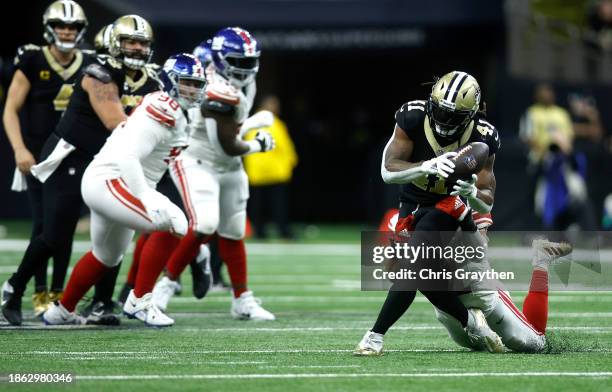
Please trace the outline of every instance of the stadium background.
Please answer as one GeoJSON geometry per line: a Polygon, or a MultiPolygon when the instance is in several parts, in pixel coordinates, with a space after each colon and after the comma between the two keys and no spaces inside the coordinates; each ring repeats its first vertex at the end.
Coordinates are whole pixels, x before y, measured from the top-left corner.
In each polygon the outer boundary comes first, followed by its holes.
{"type": "MultiPolygon", "coordinates": [[[[310,1],[236,0],[225,2],[201,0],[86,0],[80,1],[90,21],[86,40],[91,43],[95,32],[122,14],[136,13],[151,21],[156,37],[154,61],[160,63],[170,54],[191,49],[225,25],[239,25],[251,31],[261,44],[262,54],[258,85],[258,94],[275,93],[280,97],[283,107],[282,117],[287,123],[300,158],[291,187],[291,217],[294,222],[312,222],[376,224],[386,209],[396,204],[397,187],[383,185],[379,174],[380,154],[394,124],[393,114],[406,100],[426,98],[430,88],[421,84],[453,69],[465,70],[476,76],[481,85],[490,121],[500,129],[502,149],[495,162],[498,185],[494,215],[497,229],[515,230],[539,227],[533,212],[531,188],[526,181],[527,148],[517,137],[520,116],[531,103],[535,83],[542,80],[555,82],[559,104],[566,106],[568,93],[579,92],[594,96],[601,112],[604,128],[612,126],[612,114],[606,110],[612,103],[609,92],[611,71],[591,72],[580,61],[603,68],[608,58],[579,41],[583,38],[568,38],[572,29],[584,27],[589,1],[540,0],[536,1],[439,0],[432,2],[406,0],[356,1],[310,1]]],[[[36,1],[12,3],[13,14],[21,17],[17,28],[4,23],[0,54],[2,61],[2,86],[5,92],[11,77],[11,63],[17,46],[28,42],[42,43],[41,16],[49,1],[36,1]]],[[[28,215],[26,196],[9,191],[14,166],[13,155],[5,136],[1,131],[0,155],[0,219],[25,219],[28,215]]],[[[612,192],[610,154],[603,144],[593,152],[588,181],[596,212],[600,222],[604,196],[612,192]]]]}

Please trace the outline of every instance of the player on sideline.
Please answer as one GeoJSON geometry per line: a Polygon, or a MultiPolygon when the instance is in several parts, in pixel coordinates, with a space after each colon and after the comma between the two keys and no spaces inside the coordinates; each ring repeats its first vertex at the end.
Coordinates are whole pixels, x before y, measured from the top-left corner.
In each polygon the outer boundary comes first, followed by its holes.
{"type": "MultiPolygon", "coordinates": [[[[243,132],[250,129],[269,125],[272,119],[270,113],[260,113],[246,120],[256,92],[255,80],[260,52],[256,41],[246,30],[235,27],[222,29],[214,36],[211,46],[213,62],[207,69],[207,79],[212,85],[218,81],[228,81],[234,88],[222,95],[235,100],[236,108],[232,114],[237,123],[242,125],[237,136],[235,128],[222,126],[223,121],[217,116],[211,119],[209,107],[200,112],[192,111],[192,138],[190,146],[172,168],[173,179],[179,188],[190,222],[190,229],[186,235],[171,254],[167,251],[172,246],[162,246],[171,242],[169,235],[153,233],[143,249],[143,259],[159,258],[168,260],[165,275],[156,285],[154,291],[154,301],[163,311],[177,288],[177,279],[185,268],[197,255],[201,246],[216,232],[218,237],[219,253],[222,260],[226,263],[234,295],[230,311],[234,318],[254,320],[274,320],[275,316],[261,306],[247,287],[247,264],[244,240],[246,221],[246,205],[248,198],[248,180],[239,156],[247,154],[267,151],[273,148],[273,140],[268,132],[258,132],[254,140],[246,142],[240,140],[243,132]],[[148,246],[153,246],[156,251],[145,257],[148,246]]],[[[207,95],[215,96],[213,91],[207,91],[207,95]]]]}
{"type": "MultiPolygon", "coordinates": [[[[82,42],[88,23],[84,10],[73,0],[63,0],[52,2],[43,14],[44,37],[48,44],[42,47],[30,44],[19,47],[15,60],[15,71],[8,92],[4,109],[3,120],[5,130],[14,152],[17,169],[15,176],[19,179],[24,178],[33,221],[30,241],[42,233],[43,225],[43,215],[42,184],[30,174],[30,168],[39,161],[44,143],[53,131],[66,107],[73,90],[73,85],[80,71],[95,59],[89,54],[76,48],[82,42]],[[21,122],[19,115],[21,111],[23,115],[21,122]]],[[[54,268],[50,291],[47,293],[47,259],[34,274],[35,288],[32,299],[35,316],[40,316],[47,308],[50,302],[56,299],[63,292],[64,275],[60,266],[66,263],[70,255],[60,254],[54,256],[54,268]]],[[[9,283],[5,283],[3,290],[10,291],[9,283]]]]}
{"type": "MultiPolygon", "coordinates": [[[[395,114],[396,124],[393,135],[384,149],[381,164],[381,175],[386,183],[402,184],[399,219],[395,227],[396,232],[409,231],[413,233],[411,240],[420,243],[419,239],[425,232],[454,232],[460,227],[474,232],[476,228],[469,212],[470,208],[486,214],[491,210],[494,198],[495,180],[493,169],[495,155],[500,146],[497,130],[485,120],[480,110],[480,88],[475,78],[465,72],[453,71],[438,79],[434,84],[428,100],[411,101],[403,105],[395,114]],[[489,157],[469,193],[460,197],[446,180],[454,171],[454,164],[450,159],[458,147],[474,141],[487,143],[489,150],[489,157]]],[[[460,300],[456,292],[423,290],[419,287],[420,291],[435,306],[455,318],[473,342],[493,352],[503,352],[503,345],[498,335],[490,329],[482,312],[478,309],[467,309],[460,300]]],[[[416,291],[406,289],[401,281],[395,281],[391,288],[372,329],[366,332],[354,351],[354,355],[382,355],[383,336],[388,330],[409,308],[415,297],[416,291]]]]}
{"type": "MultiPolygon", "coordinates": [[[[171,162],[186,148],[188,140],[187,117],[184,112],[200,104],[205,83],[204,71],[199,61],[191,55],[180,54],[168,58],[163,68],[164,91],[148,94],[127,120],[119,125],[87,168],[83,177],[82,188],[83,198],[92,211],[91,233],[93,249],[82,257],[75,267],[66,288],[64,297],[53,305],[43,316],[45,323],[54,325],[78,323],[80,319],[74,312],[76,304],[107,270],[120,262],[133,237],[136,230],[148,232],[162,230],[177,235],[184,235],[187,230],[187,221],[181,210],[164,196],[155,190],[155,186],[171,162]]],[[[137,318],[147,325],[160,327],[173,325],[174,321],[160,311],[151,301],[151,293],[140,294],[132,289],[124,305],[124,314],[137,318]]]]}

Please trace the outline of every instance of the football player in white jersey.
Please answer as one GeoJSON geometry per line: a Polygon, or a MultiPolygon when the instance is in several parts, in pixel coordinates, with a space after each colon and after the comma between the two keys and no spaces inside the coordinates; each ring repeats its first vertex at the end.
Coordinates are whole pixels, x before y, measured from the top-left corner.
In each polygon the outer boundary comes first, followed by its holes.
{"type": "Polygon", "coordinates": [[[269,133],[260,131],[252,141],[244,142],[240,139],[247,130],[271,125],[273,118],[270,112],[260,112],[247,119],[248,114],[253,104],[256,89],[255,76],[258,70],[258,59],[260,54],[256,40],[245,30],[238,28],[224,28],[213,37],[211,46],[212,62],[206,72],[209,85],[213,86],[224,80],[229,82],[232,88],[222,91],[207,89],[206,95],[213,98],[217,96],[228,101],[235,97],[233,117],[237,124],[242,124],[241,129],[224,129],[220,122],[206,114],[214,108],[205,108],[201,111],[195,110],[189,113],[193,120],[190,146],[182,157],[173,164],[171,174],[181,194],[190,223],[190,230],[171,255],[166,266],[166,275],[155,285],[153,301],[163,311],[178,286],[176,281],[187,264],[193,260],[200,250],[201,245],[216,233],[220,258],[226,263],[234,295],[230,312],[234,318],[253,320],[274,320],[275,316],[261,306],[247,286],[246,255],[244,241],[246,222],[246,209],[248,197],[248,179],[240,157],[246,154],[269,151],[275,146],[269,133]]]}
{"type": "MultiPolygon", "coordinates": [[[[61,301],[57,302],[44,313],[43,320],[50,325],[79,323],[83,320],[73,312],[77,303],[108,269],[120,262],[136,231],[166,231],[175,235],[184,235],[187,231],[187,221],[181,210],[164,196],[155,190],[156,185],[169,165],[188,144],[187,118],[185,111],[201,103],[205,81],[204,69],[198,59],[189,54],[179,54],[169,58],[164,65],[161,77],[164,82],[164,90],[148,94],[130,116],[116,128],[84,173],[81,188],[83,199],[91,210],[91,226],[92,250],[84,255],[75,266],[61,301]]],[[[174,321],[159,310],[151,301],[151,289],[140,287],[136,286],[130,293],[123,309],[126,315],[137,318],[147,325],[159,327],[172,325],[174,321]]]]}

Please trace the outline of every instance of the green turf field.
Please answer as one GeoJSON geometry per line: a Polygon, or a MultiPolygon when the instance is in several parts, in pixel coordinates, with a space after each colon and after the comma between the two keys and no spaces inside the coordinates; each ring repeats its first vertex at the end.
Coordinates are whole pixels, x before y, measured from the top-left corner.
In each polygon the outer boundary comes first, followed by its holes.
{"type": "MultiPolygon", "coordinates": [[[[136,321],[126,320],[121,327],[46,328],[36,320],[28,319],[26,329],[0,328],[0,374],[19,372],[71,372],[77,376],[72,385],[20,385],[0,383],[2,390],[130,390],[240,390],[244,391],[355,390],[455,391],[459,390],[582,391],[612,390],[612,293],[558,293],[551,295],[549,328],[555,354],[493,354],[469,352],[454,345],[434,318],[432,307],[420,295],[407,315],[386,336],[386,353],[383,357],[369,358],[352,357],[352,350],[363,334],[372,324],[386,293],[359,291],[359,248],[354,244],[251,244],[249,261],[250,285],[266,307],[277,315],[278,321],[261,323],[232,320],[229,315],[230,297],[225,293],[214,293],[199,302],[190,296],[190,276],[184,275],[184,293],[170,304],[170,315],[176,319],[176,326],[165,329],[149,329],[136,321]]],[[[6,279],[22,257],[19,251],[2,251],[0,255],[0,278],[6,279]]],[[[515,302],[521,307],[524,293],[514,293],[515,302]]],[[[30,301],[25,301],[26,313],[30,314],[30,301]]]]}

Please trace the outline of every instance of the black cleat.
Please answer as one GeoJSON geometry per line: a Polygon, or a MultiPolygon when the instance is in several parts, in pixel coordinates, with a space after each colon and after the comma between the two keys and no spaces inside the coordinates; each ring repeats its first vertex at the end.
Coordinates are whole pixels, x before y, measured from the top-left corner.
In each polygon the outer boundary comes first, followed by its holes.
{"type": "Polygon", "coordinates": [[[11,325],[18,326],[22,324],[22,314],[21,310],[22,304],[22,296],[15,294],[13,288],[7,280],[2,286],[1,293],[1,301],[2,313],[5,318],[11,325]]]}
{"type": "Polygon", "coordinates": [[[86,324],[93,325],[99,325],[116,326],[120,325],[120,320],[116,310],[120,309],[117,303],[113,301],[107,302],[97,301],[93,304],[93,300],[81,313],[82,316],[86,318],[86,324]],[[89,311],[87,315],[83,315],[85,310],[89,311]]]}
{"type": "Polygon", "coordinates": [[[192,288],[193,294],[195,298],[200,299],[204,298],[208,292],[211,285],[212,276],[211,275],[209,263],[207,262],[211,259],[207,258],[203,260],[193,261],[190,265],[191,272],[192,276],[192,288]]]}

